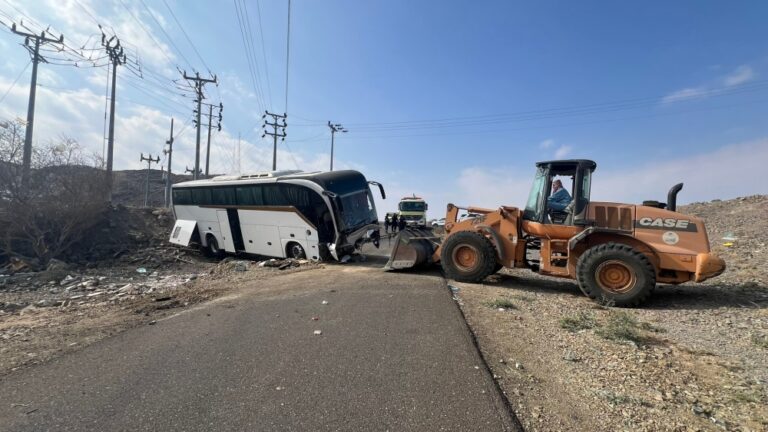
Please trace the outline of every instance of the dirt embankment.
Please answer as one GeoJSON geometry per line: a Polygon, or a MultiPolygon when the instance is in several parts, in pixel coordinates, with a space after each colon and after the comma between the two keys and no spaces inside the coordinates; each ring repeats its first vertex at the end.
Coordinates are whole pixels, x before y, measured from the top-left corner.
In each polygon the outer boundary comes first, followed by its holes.
{"type": "Polygon", "coordinates": [[[172,224],[172,215],[165,209],[147,209],[117,206],[103,223],[94,228],[87,238],[74,248],[66,262],[55,260],[43,271],[30,272],[23,269],[12,274],[0,274],[0,376],[25,365],[43,362],[62,353],[74,350],[136,325],[150,324],[166,314],[173,313],[183,308],[218,296],[239,285],[239,281],[267,278],[280,274],[315,268],[316,264],[303,261],[267,261],[257,262],[207,258],[194,249],[177,247],[167,242],[172,224]]]}
{"type": "Polygon", "coordinates": [[[456,295],[485,357],[527,431],[592,430],[684,431],[711,430],[768,431],[768,249],[768,196],[755,196],[683,206],[679,211],[705,218],[713,251],[724,257],[729,267],[724,274],[705,283],[660,287],[648,303],[637,309],[605,308],[586,299],[575,284],[518,270],[504,270],[481,285],[455,283],[456,295]]]}

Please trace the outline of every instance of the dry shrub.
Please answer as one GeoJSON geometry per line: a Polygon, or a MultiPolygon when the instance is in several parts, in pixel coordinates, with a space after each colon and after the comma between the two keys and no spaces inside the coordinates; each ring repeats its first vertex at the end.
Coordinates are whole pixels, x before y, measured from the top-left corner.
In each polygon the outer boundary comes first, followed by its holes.
{"type": "Polygon", "coordinates": [[[72,245],[81,240],[87,231],[102,219],[107,208],[105,177],[104,171],[97,168],[99,161],[94,157],[87,155],[75,140],[63,136],[45,146],[34,149],[28,189],[21,186],[21,162],[24,137],[23,128],[17,122],[0,129],[0,252],[4,261],[14,257],[27,261],[32,267],[43,266],[53,258],[64,258],[72,245]]]}

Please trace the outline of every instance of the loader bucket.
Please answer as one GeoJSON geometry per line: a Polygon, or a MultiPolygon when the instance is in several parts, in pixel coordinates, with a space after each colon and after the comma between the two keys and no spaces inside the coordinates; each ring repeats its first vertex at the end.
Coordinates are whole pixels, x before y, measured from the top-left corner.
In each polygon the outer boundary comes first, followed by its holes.
{"type": "Polygon", "coordinates": [[[394,270],[412,268],[424,264],[432,263],[432,256],[441,238],[435,235],[430,228],[408,228],[399,233],[395,239],[395,243],[392,250],[390,258],[383,270],[394,270]]]}

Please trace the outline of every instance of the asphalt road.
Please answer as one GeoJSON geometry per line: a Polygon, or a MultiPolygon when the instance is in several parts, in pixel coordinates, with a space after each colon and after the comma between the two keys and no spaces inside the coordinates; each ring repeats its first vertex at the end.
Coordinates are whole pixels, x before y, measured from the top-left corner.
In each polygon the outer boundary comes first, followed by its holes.
{"type": "Polygon", "coordinates": [[[375,260],[367,266],[335,265],[323,269],[284,275],[237,288],[235,294],[159,321],[156,325],[139,327],[41,365],[15,372],[0,379],[0,431],[333,431],[337,430],[426,431],[515,430],[515,424],[472,342],[471,335],[440,274],[385,273],[379,269],[382,263],[375,260]]]}

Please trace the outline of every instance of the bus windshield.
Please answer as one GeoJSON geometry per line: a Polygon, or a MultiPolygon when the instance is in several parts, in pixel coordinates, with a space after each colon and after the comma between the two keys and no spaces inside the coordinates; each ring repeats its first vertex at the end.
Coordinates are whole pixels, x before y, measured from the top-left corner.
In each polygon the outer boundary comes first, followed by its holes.
{"type": "Polygon", "coordinates": [[[339,197],[335,200],[331,200],[336,208],[338,219],[341,223],[340,231],[349,232],[368,224],[373,224],[377,223],[377,216],[373,197],[366,180],[361,174],[357,173],[350,175],[345,175],[341,172],[337,172],[333,179],[329,179],[325,182],[325,186],[328,191],[332,192],[339,197]]]}
{"type": "Polygon", "coordinates": [[[399,211],[416,212],[420,212],[425,211],[426,207],[426,203],[417,201],[401,201],[399,204],[399,211]]]}

